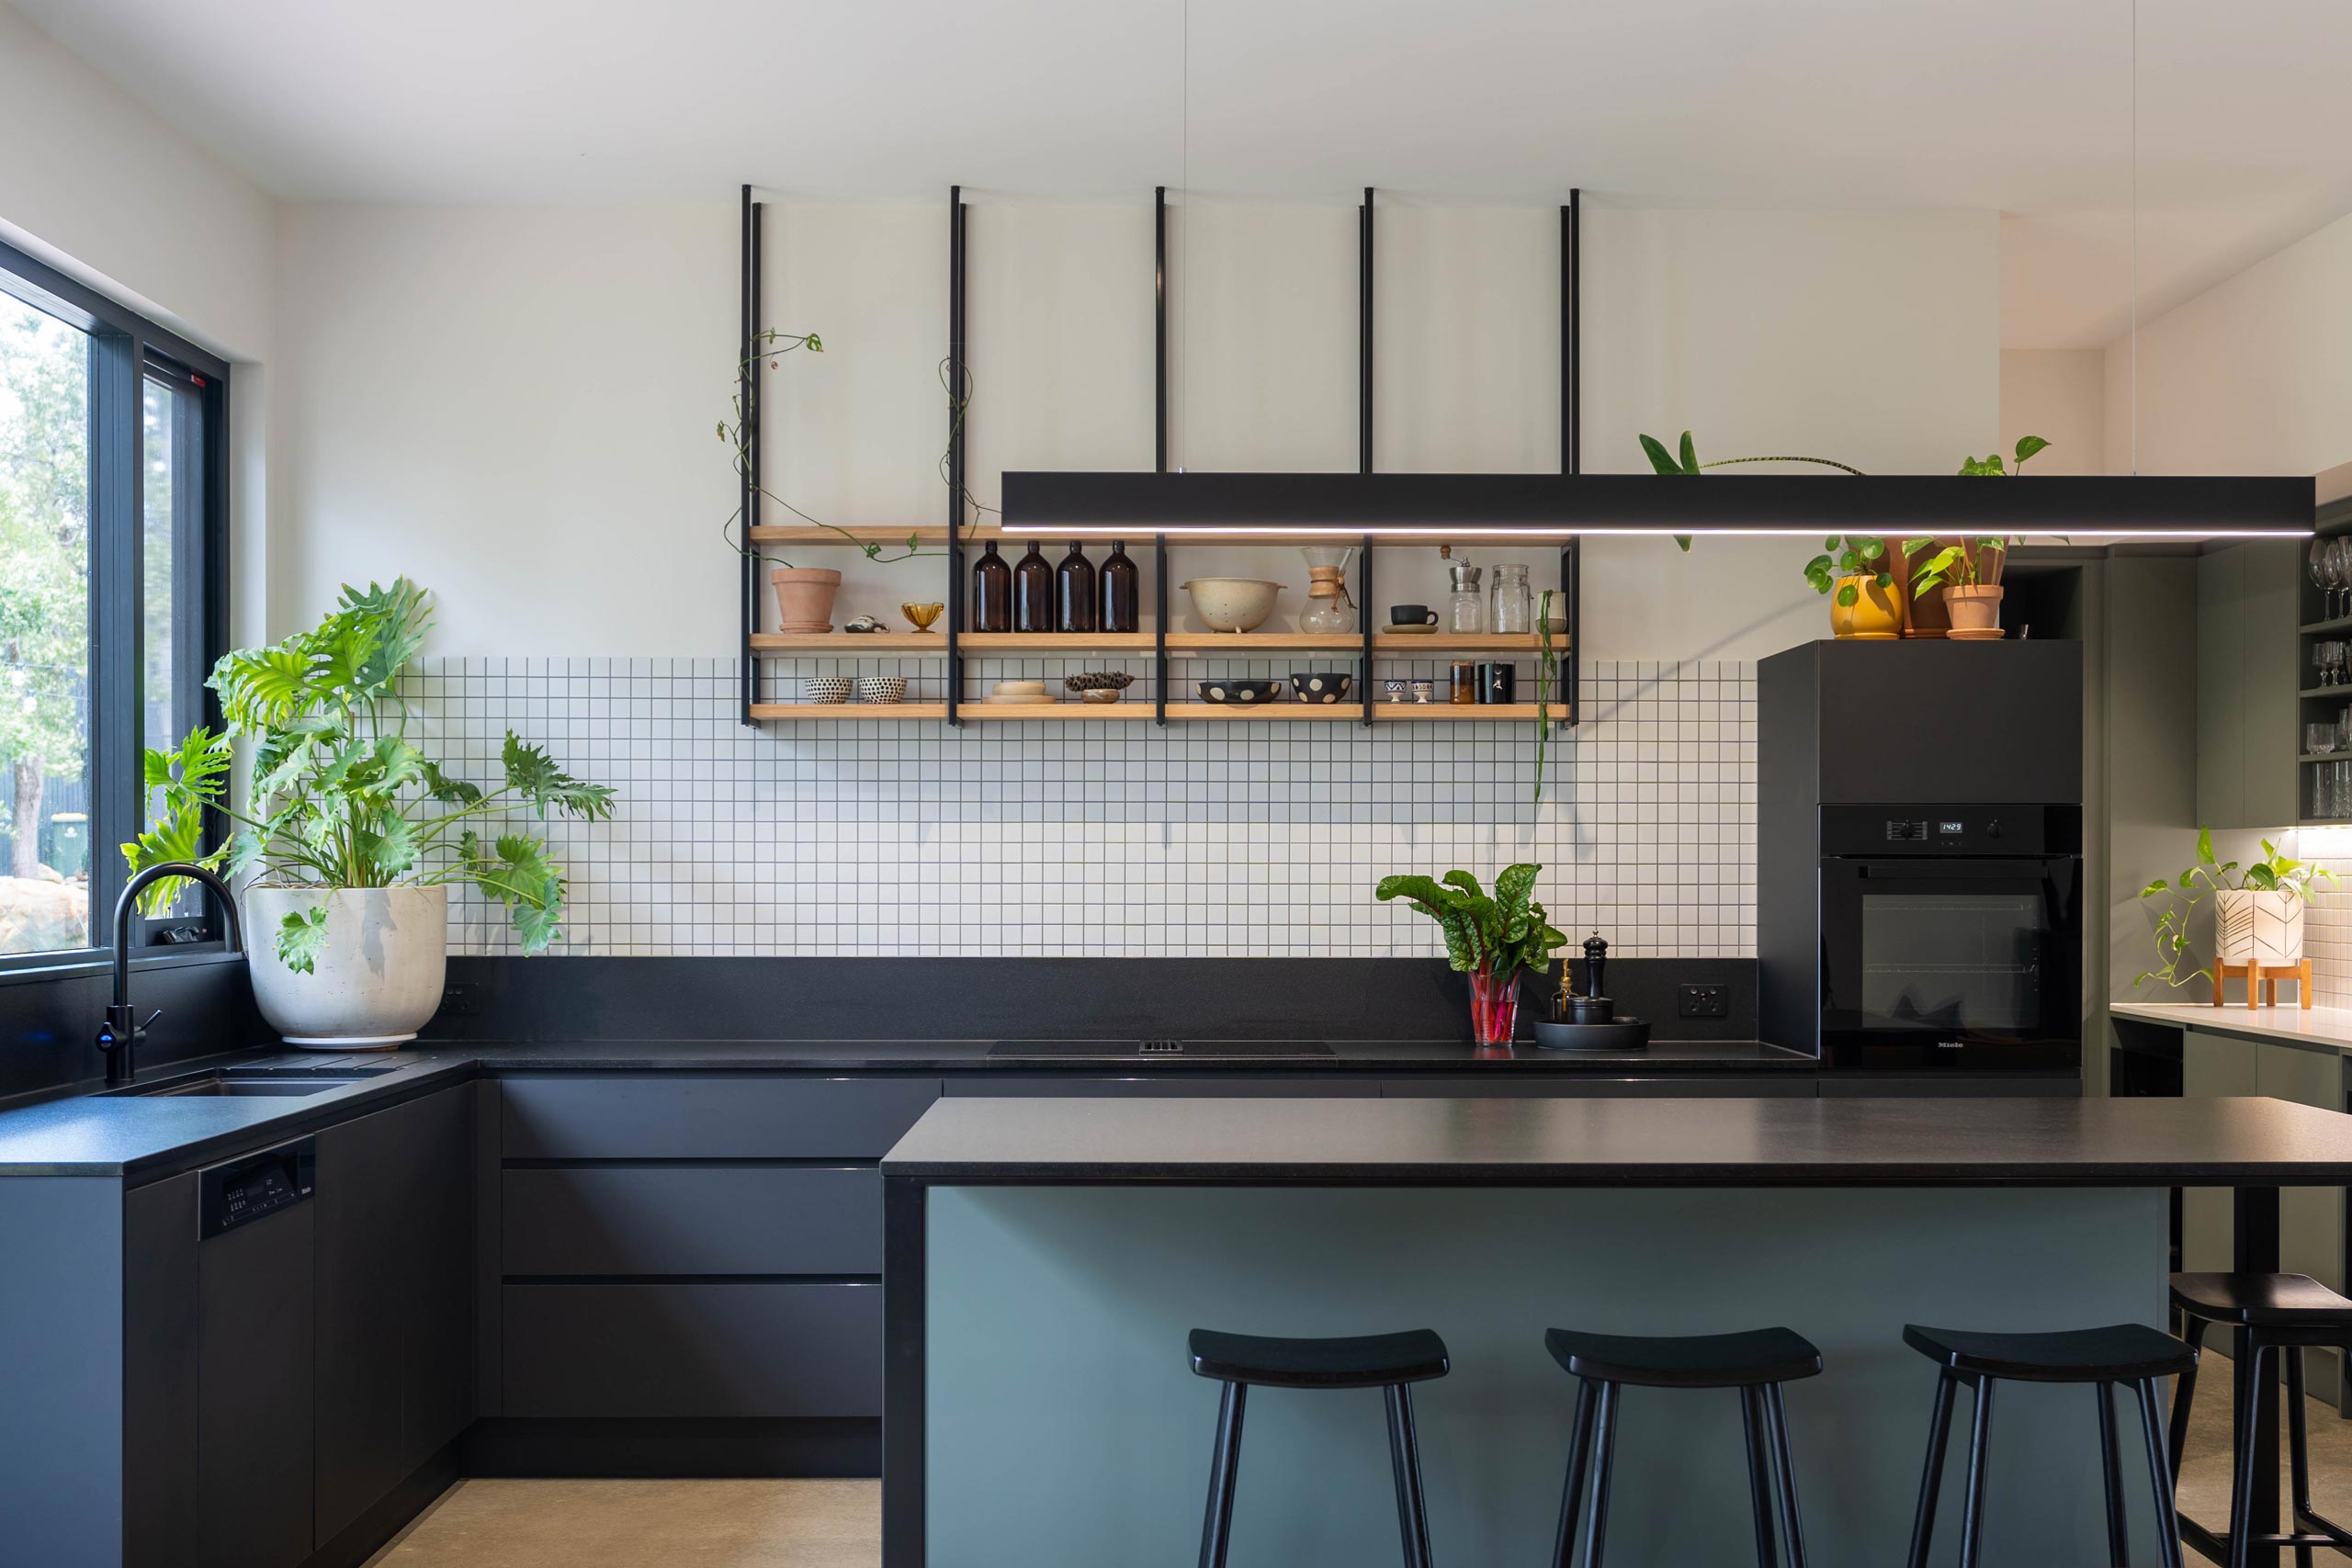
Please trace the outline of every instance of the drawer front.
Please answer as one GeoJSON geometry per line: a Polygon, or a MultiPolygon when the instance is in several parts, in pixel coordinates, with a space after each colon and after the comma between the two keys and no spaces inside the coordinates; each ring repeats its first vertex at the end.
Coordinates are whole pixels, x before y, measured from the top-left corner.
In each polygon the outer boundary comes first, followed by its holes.
{"type": "Polygon", "coordinates": [[[946,1080],[945,1093],[951,1096],[1046,1098],[1069,1097],[1186,1098],[1374,1098],[1379,1095],[1379,1082],[1367,1077],[1332,1075],[1314,1077],[1068,1077],[1043,1075],[990,1074],[946,1080]]]}
{"type": "Polygon", "coordinates": [[[506,1275],[876,1275],[881,1269],[880,1173],[871,1168],[684,1166],[672,1168],[509,1168],[503,1175],[502,1272],[506,1275]]]}
{"type": "Polygon", "coordinates": [[[655,1075],[518,1077],[502,1079],[503,1155],[511,1158],[695,1158],[829,1157],[876,1159],[888,1151],[939,1094],[935,1078],[835,1078],[672,1073],[655,1075]]]}
{"type": "Polygon", "coordinates": [[[1537,1078],[1521,1077],[1435,1077],[1383,1080],[1382,1090],[1386,1098],[1482,1098],[1503,1097],[1582,1098],[1725,1098],[1747,1099],[1816,1097],[1813,1075],[1793,1073],[1784,1076],[1720,1077],[1689,1075],[1634,1077],[1569,1077],[1537,1078]]]}
{"type": "Polygon", "coordinates": [[[503,1414],[519,1417],[874,1417],[881,1413],[881,1289],[875,1284],[747,1283],[523,1284],[503,1287],[503,1414]]]}

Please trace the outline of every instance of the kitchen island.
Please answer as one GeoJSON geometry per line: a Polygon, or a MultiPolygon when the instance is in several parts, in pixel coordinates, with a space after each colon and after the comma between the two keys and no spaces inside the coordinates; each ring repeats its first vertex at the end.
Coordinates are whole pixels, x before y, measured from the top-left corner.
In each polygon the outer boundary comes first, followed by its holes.
{"type": "MultiPolygon", "coordinates": [[[[992,1568],[995,1564],[1182,1560],[1198,1529],[1217,1389],[1188,1372],[1183,1337],[1194,1325],[1271,1334],[1352,1334],[1427,1325],[1448,1339],[1454,1371],[1418,1397],[1433,1538],[1442,1562],[1542,1562],[1556,1506],[1573,1389],[1541,1348],[1545,1326],[1678,1334],[1787,1324],[1822,1347],[1828,1371],[1789,1392],[1814,1562],[1856,1568],[1897,1560],[1907,1537],[1935,1372],[1899,1341],[1905,1322],[2012,1330],[2165,1319],[2165,1189],[2184,1184],[2233,1189],[2238,1268],[2277,1268],[2278,1188],[2352,1180],[2352,1120],[2274,1100],[1626,1100],[941,1101],[885,1157],[885,1568],[992,1568]]],[[[1384,1427],[1371,1394],[1255,1400],[1235,1513],[1235,1564],[1354,1564],[1394,1558],[1384,1427]]],[[[1745,1562],[1751,1551],[1735,1399],[1642,1390],[1628,1399],[1616,1470],[1612,1563],[1745,1562]]],[[[1991,1446],[1987,1562],[2094,1562],[2102,1552],[2096,1425],[2079,1389],[2006,1388],[1991,1446]]],[[[2153,1525],[2144,1476],[2126,1476],[2139,1540],[2153,1525]]]]}

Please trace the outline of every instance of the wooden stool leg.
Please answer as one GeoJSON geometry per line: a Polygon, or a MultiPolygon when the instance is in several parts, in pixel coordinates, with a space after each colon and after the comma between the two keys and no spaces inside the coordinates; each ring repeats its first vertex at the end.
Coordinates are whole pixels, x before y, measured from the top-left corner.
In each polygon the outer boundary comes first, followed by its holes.
{"type": "Polygon", "coordinates": [[[1585,1487],[1593,1438],[1596,1395],[1593,1382],[1580,1379],[1554,1555],[1554,1568],[1572,1568],[1577,1527],[1585,1487]]]}
{"type": "Polygon", "coordinates": [[[1931,1538],[1947,1449],[1957,1381],[1950,1372],[1939,1372],[1932,1414],[1924,1475],[1906,1568],[1927,1568],[1931,1538]]]}
{"type": "Polygon", "coordinates": [[[2130,1562],[2128,1529],[2113,1398],[2113,1385],[2102,1382],[2092,1386],[2097,1401],[2109,1561],[2119,1565],[2130,1562]]]}
{"type": "Polygon", "coordinates": [[[2312,998],[2312,966],[2310,959],[2306,957],[2300,961],[2298,967],[2300,1007],[2304,1010],[2309,1010],[2313,1006],[2312,998]]]}
{"type": "Polygon", "coordinates": [[[1202,1546],[1199,1559],[1200,1568],[1224,1568],[1227,1559],[1247,1386],[1228,1382],[1224,1386],[1212,1464],[1202,1546]]]}
{"type": "Polygon", "coordinates": [[[1408,1385],[1394,1384],[1385,1389],[1405,1568],[1432,1568],[1421,1473],[1408,1385]]]}

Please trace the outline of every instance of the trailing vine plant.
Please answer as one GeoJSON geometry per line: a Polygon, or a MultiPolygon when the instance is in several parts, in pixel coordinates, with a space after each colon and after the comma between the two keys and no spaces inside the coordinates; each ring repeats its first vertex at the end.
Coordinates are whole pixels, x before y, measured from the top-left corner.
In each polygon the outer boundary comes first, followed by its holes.
{"type": "MultiPolygon", "coordinates": [[[[1551,607],[1557,591],[1546,588],[1539,594],[1537,615],[1539,648],[1535,671],[1537,729],[1532,806],[1541,807],[1550,728],[1549,698],[1551,684],[1558,679],[1558,662],[1551,626],[1551,607]]],[[[1573,705],[1574,693],[1566,694],[1566,700],[1573,705]]]]}
{"type": "MultiPolygon", "coordinates": [[[[763,329],[752,335],[752,353],[739,359],[737,389],[729,398],[729,415],[717,424],[717,434],[730,449],[732,467],[740,483],[750,479],[753,411],[748,407],[743,389],[748,374],[764,361],[768,369],[780,368],[782,355],[797,350],[823,354],[824,346],[820,333],[763,329]]],[[[883,565],[944,552],[924,550],[913,532],[895,546],[860,537],[847,528],[812,515],[761,484],[755,492],[808,525],[832,532],[871,559],[883,565]]],[[[949,465],[972,393],[972,377],[967,367],[958,378],[952,373],[950,357],[941,359],[938,368],[939,382],[949,397],[949,436],[937,465],[943,482],[955,483],[949,465]]],[[[721,528],[729,547],[761,564],[790,567],[790,559],[764,555],[750,539],[747,527],[740,542],[735,532],[739,524],[749,521],[740,502],[721,528]]],[[[977,525],[978,515],[998,510],[982,504],[967,487],[958,485],[958,529],[977,525]]]]}

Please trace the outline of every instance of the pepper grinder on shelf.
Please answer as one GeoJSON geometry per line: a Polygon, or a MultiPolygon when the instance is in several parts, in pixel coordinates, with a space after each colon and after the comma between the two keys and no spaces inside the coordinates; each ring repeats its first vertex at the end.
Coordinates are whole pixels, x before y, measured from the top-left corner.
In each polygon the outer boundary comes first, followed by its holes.
{"type": "Polygon", "coordinates": [[[1613,1020],[1613,1001],[1606,996],[1603,987],[1608,943],[1596,931],[1582,943],[1585,966],[1585,988],[1583,996],[1573,995],[1566,980],[1565,971],[1573,967],[1573,960],[1564,964],[1564,984],[1561,1000],[1563,1021],[1583,1024],[1607,1023],[1613,1020]]]}

